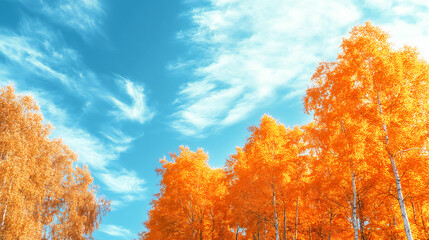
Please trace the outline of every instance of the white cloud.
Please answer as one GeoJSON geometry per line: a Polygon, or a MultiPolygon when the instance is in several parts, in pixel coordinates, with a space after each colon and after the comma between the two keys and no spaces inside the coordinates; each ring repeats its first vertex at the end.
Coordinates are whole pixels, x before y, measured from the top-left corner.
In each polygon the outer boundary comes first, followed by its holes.
{"type": "MultiPolygon", "coordinates": [[[[0,29],[0,57],[5,56],[0,59],[0,73],[4,82],[6,78],[20,85],[20,90],[29,86],[34,86],[35,81],[52,86],[58,85],[64,88],[61,95],[69,93],[75,97],[83,100],[86,107],[94,98],[103,100],[112,93],[98,86],[98,77],[83,64],[77,52],[66,47],[61,36],[56,34],[39,22],[26,19],[21,22],[18,33],[0,29]]],[[[104,141],[90,133],[86,130],[77,126],[75,122],[71,122],[66,109],[56,106],[54,94],[36,88],[26,93],[33,95],[38,102],[43,114],[56,127],[51,136],[62,138],[67,145],[79,155],[80,162],[86,163],[93,169],[101,170],[106,168],[110,162],[118,158],[120,153],[126,151],[135,138],[131,137],[112,127],[106,127],[110,132],[103,135],[112,142],[110,143],[104,141]]],[[[43,84],[35,84],[38,86],[43,84]]]]}
{"type": "Polygon", "coordinates": [[[145,189],[143,186],[146,182],[142,179],[140,179],[135,171],[130,171],[123,169],[120,171],[110,171],[98,174],[98,179],[101,180],[108,189],[113,192],[120,195],[120,199],[114,199],[112,208],[115,209],[125,205],[125,203],[130,202],[137,200],[142,199],[145,189]]]}
{"type": "Polygon", "coordinates": [[[106,168],[112,160],[118,159],[118,153],[95,137],[82,129],[70,128],[61,125],[56,127],[55,132],[54,130],[55,135],[59,135],[67,145],[79,155],[79,161],[87,164],[92,168],[90,169],[102,170],[106,168]]]}
{"type": "Polygon", "coordinates": [[[119,237],[127,238],[131,237],[131,232],[127,229],[126,229],[121,226],[111,225],[102,225],[100,229],[100,231],[112,236],[119,237]]]}
{"type": "Polygon", "coordinates": [[[390,1],[391,8],[383,12],[383,17],[374,18],[374,23],[379,25],[392,36],[392,40],[396,47],[400,47],[407,45],[417,47],[424,59],[429,60],[429,44],[428,46],[429,38],[429,1],[412,0],[408,1],[397,0],[395,1],[390,1]]]}
{"type": "Polygon", "coordinates": [[[392,0],[365,0],[365,3],[368,8],[377,9],[386,10],[391,9],[392,0]]]}
{"type": "MultiPolygon", "coordinates": [[[[361,16],[361,11],[350,1],[290,1],[278,0],[268,1],[251,0],[247,1],[227,0],[211,0],[209,6],[194,8],[189,14],[195,26],[180,33],[181,39],[189,42],[201,57],[190,63],[193,68],[194,81],[183,85],[175,103],[179,104],[178,110],[173,116],[175,120],[170,125],[184,135],[200,135],[208,130],[233,124],[245,118],[256,109],[280,96],[287,95],[286,89],[301,93],[319,60],[323,57],[335,55],[342,36],[348,31],[349,26],[356,24],[361,16]]],[[[187,66],[188,62],[180,61],[170,66],[187,66]]]]}
{"type": "Polygon", "coordinates": [[[19,1],[31,11],[39,12],[45,15],[55,22],[72,28],[80,32],[87,33],[91,31],[99,31],[104,13],[103,7],[99,0],[58,0],[54,1],[38,0],[21,0],[19,1]]]}
{"type": "Polygon", "coordinates": [[[79,158],[78,157],[79,162],[87,164],[92,170],[104,170],[108,166],[110,162],[117,159],[122,149],[108,144],[81,128],[74,126],[69,121],[70,117],[64,109],[59,107],[50,100],[47,93],[40,91],[34,91],[30,92],[21,92],[25,95],[31,95],[36,101],[39,106],[42,113],[46,120],[52,124],[55,128],[50,136],[53,138],[58,137],[62,139],[72,150],[78,154],[79,158]]]}
{"type": "Polygon", "coordinates": [[[127,135],[123,132],[121,130],[112,128],[108,128],[107,130],[102,132],[103,135],[115,144],[123,145],[124,144],[128,144],[132,142],[135,138],[127,135]]]}
{"type": "Polygon", "coordinates": [[[142,185],[146,182],[142,179],[140,179],[135,171],[128,171],[124,169],[118,172],[113,172],[113,171],[106,173],[99,174],[101,181],[112,191],[116,193],[125,194],[138,194],[145,190],[142,185]]]}
{"type": "Polygon", "coordinates": [[[142,124],[147,121],[151,119],[154,115],[154,113],[150,111],[147,105],[146,100],[146,96],[144,93],[144,88],[133,82],[129,80],[118,75],[117,84],[124,89],[129,97],[131,98],[132,102],[130,105],[113,97],[110,97],[111,102],[119,109],[111,113],[118,119],[136,121],[142,124]]]}
{"type": "Polygon", "coordinates": [[[48,98],[48,93],[41,91],[18,92],[23,95],[30,95],[37,103],[46,121],[52,124],[55,128],[49,137],[53,138],[60,137],[78,156],[78,162],[87,164],[95,173],[96,179],[104,183],[109,190],[119,195],[121,199],[117,199],[112,202],[112,208],[116,209],[125,205],[126,203],[143,198],[144,186],[145,180],[138,178],[136,171],[127,171],[125,168],[118,171],[111,169],[111,162],[119,158],[120,153],[125,152],[136,138],[129,136],[120,130],[109,127],[102,133],[109,142],[104,141],[85,130],[71,124],[70,117],[64,109],[59,107],[48,98]]]}
{"type": "Polygon", "coordinates": [[[54,69],[53,63],[59,58],[64,57],[57,52],[55,54],[45,47],[42,42],[35,43],[33,38],[27,36],[17,35],[11,32],[5,31],[4,30],[0,32],[0,53],[12,62],[19,64],[28,71],[30,71],[38,75],[43,76],[61,81],[66,85],[70,84],[68,77],[64,74],[54,69]],[[50,58],[46,57],[51,54],[50,58]]]}
{"type": "MultiPolygon", "coordinates": [[[[95,74],[84,62],[77,51],[69,48],[60,32],[54,30],[46,25],[44,21],[24,17],[16,31],[0,28],[0,82],[3,86],[7,81],[15,84],[18,92],[32,95],[38,103],[46,122],[51,122],[55,128],[50,137],[60,137],[79,157],[78,162],[87,164],[96,177],[100,174],[104,174],[106,181],[113,180],[108,177],[116,177],[118,181],[125,180],[131,181],[133,176],[137,179],[134,183],[137,188],[134,192],[114,192],[120,195],[121,199],[115,202],[115,207],[123,206],[124,204],[141,198],[143,191],[143,180],[137,178],[136,173],[123,170],[117,172],[111,163],[119,158],[121,153],[127,151],[138,136],[131,136],[121,130],[121,124],[106,121],[103,125],[103,130],[87,129],[79,122],[88,112],[94,110],[91,104],[98,104],[102,101],[116,104],[118,111],[127,118],[143,123],[154,115],[146,105],[143,88],[123,78],[126,93],[130,96],[132,103],[128,105],[112,97],[113,93],[101,84],[102,75],[95,74]],[[66,106],[62,104],[71,104],[66,106]]],[[[79,11],[71,6],[76,3],[82,4],[82,8],[95,8],[99,5],[98,1],[84,0],[77,1],[32,1],[27,3],[29,8],[34,5],[41,6],[47,6],[46,13],[53,10],[52,6],[61,6],[59,12],[51,14],[63,14],[68,11],[79,11]]],[[[97,27],[83,21],[87,26],[70,26],[83,31],[90,30],[97,27]]],[[[96,118],[112,118],[108,113],[100,117],[96,111],[96,118]]],[[[102,81],[114,81],[114,78],[107,77],[109,78],[102,81]]],[[[114,164],[118,169],[122,169],[119,164],[114,164]]],[[[109,187],[114,189],[114,184],[110,183],[109,187]]],[[[82,15],[75,18],[82,19],[82,15]]]]}
{"type": "Polygon", "coordinates": [[[191,71],[191,82],[183,84],[176,100],[177,110],[173,115],[171,126],[184,135],[204,135],[207,131],[233,124],[247,117],[258,108],[275,101],[287,101],[302,96],[318,62],[334,60],[339,50],[341,40],[353,26],[369,20],[391,33],[393,42],[401,47],[404,43],[417,47],[425,58],[429,59],[429,1],[423,0],[404,1],[370,0],[359,3],[351,0],[341,1],[330,0],[324,1],[305,0],[301,1],[283,0],[262,1],[256,0],[241,1],[237,0],[209,0],[206,7],[194,7],[194,2],[190,0],[192,10],[186,14],[193,22],[193,27],[177,32],[178,40],[187,42],[193,51],[191,55],[195,59],[182,60],[169,64],[169,71],[191,71]]]}
{"type": "Polygon", "coordinates": [[[0,55],[5,57],[0,59],[3,63],[1,67],[8,72],[9,77],[33,82],[36,81],[47,81],[53,84],[60,83],[75,94],[78,94],[87,97],[97,95],[100,89],[98,77],[90,70],[85,65],[76,51],[67,47],[61,35],[53,31],[37,20],[31,19],[25,19],[21,21],[18,31],[14,32],[0,28],[0,55]]]}

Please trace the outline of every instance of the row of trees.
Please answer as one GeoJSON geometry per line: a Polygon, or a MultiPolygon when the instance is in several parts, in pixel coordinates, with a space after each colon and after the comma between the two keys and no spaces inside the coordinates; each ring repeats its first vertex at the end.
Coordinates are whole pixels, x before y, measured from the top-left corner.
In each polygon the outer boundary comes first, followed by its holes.
{"type": "Polygon", "coordinates": [[[77,155],[72,151],[59,139],[50,139],[49,136],[52,126],[43,123],[43,119],[38,107],[31,97],[15,95],[13,87],[9,86],[0,89],[0,239],[4,240],[31,239],[92,239],[92,233],[97,229],[103,215],[109,210],[110,203],[102,197],[98,197],[90,173],[86,167],[79,167],[76,163],[77,155]]]}
{"type": "Polygon", "coordinates": [[[309,239],[423,239],[429,239],[429,157],[427,149],[429,130],[429,64],[419,57],[417,50],[409,47],[395,49],[388,41],[388,35],[370,23],[354,28],[343,42],[336,62],[324,62],[319,65],[304,98],[305,111],[314,115],[314,122],[290,129],[268,116],[263,116],[259,126],[250,127],[250,136],[243,148],[237,148],[237,152],[229,157],[223,170],[210,168],[207,162],[208,157],[201,149],[194,153],[187,148],[181,147],[178,155],[172,155],[172,161],[161,160],[162,167],[156,171],[161,175],[160,193],[156,195],[145,226],[147,230],[140,235],[141,239],[309,239]]]}

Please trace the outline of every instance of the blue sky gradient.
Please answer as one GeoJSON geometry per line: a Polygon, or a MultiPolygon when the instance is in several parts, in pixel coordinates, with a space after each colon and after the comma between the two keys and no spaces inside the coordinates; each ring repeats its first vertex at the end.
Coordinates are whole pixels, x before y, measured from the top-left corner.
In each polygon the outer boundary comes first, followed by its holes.
{"type": "Polygon", "coordinates": [[[311,116],[304,114],[301,99],[318,62],[335,60],[342,39],[352,27],[370,20],[391,34],[393,43],[398,47],[406,43],[419,48],[424,58],[429,59],[429,2],[424,0],[399,1],[373,0],[364,1],[350,0],[341,1],[235,0],[149,0],[145,1],[129,0],[0,0],[0,86],[13,84],[19,93],[32,95],[39,105],[46,121],[56,126],[51,137],[59,137],[80,155],[79,161],[88,165],[101,194],[112,200],[112,209],[95,235],[96,239],[134,239],[144,228],[142,224],[146,219],[152,197],[158,190],[158,178],[154,170],[160,166],[157,160],[177,150],[179,145],[187,145],[193,150],[204,148],[209,154],[211,167],[223,167],[226,158],[246,141],[248,126],[257,124],[264,113],[268,113],[289,127],[311,122],[311,116]]]}

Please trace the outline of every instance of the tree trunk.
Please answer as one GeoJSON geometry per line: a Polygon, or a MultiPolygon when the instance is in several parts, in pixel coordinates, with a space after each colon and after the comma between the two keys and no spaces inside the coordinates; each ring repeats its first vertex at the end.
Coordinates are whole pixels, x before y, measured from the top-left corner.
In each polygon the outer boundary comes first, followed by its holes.
{"type": "Polygon", "coordinates": [[[237,222],[236,236],[235,239],[237,240],[238,238],[239,226],[239,222],[237,222]]]}
{"type": "Polygon", "coordinates": [[[358,227],[357,216],[357,206],[356,208],[357,202],[357,197],[355,179],[355,175],[352,171],[352,182],[353,194],[352,211],[352,220],[354,231],[354,239],[357,240],[359,239],[358,227]]]}
{"type": "Polygon", "coordinates": [[[329,225],[330,223],[329,231],[328,240],[332,239],[331,238],[332,230],[332,221],[333,215],[332,217],[333,213],[332,215],[332,210],[330,207],[329,212],[329,225]]]}
{"type": "Polygon", "coordinates": [[[260,238],[260,220],[258,220],[258,226],[257,239],[259,240],[260,238]]]}
{"type": "Polygon", "coordinates": [[[420,214],[422,225],[424,230],[426,231],[426,227],[423,213],[423,205],[420,205],[420,214]]]}
{"type": "Polygon", "coordinates": [[[299,195],[297,196],[296,207],[296,211],[295,226],[295,238],[293,239],[297,240],[297,229],[299,218],[299,195]]]}
{"type": "Polygon", "coordinates": [[[398,196],[398,200],[400,207],[403,220],[404,224],[404,228],[407,238],[407,240],[411,240],[413,239],[409,222],[406,210],[405,203],[402,192],[400,177],[398,172],[394,158],[390,153],[389,155],[390,159],[395,178],[396,182],[397,192],[398,196]]]}
{"type": "Polygon", "coordinates": [[[413,212],[414,225],[415,224],[417,224],[416,215],[415,207],[413,199],[411,201],[413,212]]]}
{"type": "Polygon", "coordinates": [[[9,185],[8,193],[6,194],[8,194],[6,200],[5,209],[3,211],[2,218],[2,222],[0,228],[1,230],[4,226],[4,224],[6,216],[8,205],[8,200],[10,192],[12,187],[12,182],[14,181],[11,181],[9,185]]]}
{"type": "MultiPolygon", "coordinates": [[[[407,237],[407,240],[411,240],[413,239],[409,222],[407,214],[404,200],[402,190],[400,178],[396,165],[396,163],[393,155],[389,152],[388,152],[392,168],[395,178],[396,185],[398,197],[398,201],[400,206],[402,217],[404,225],[404,229],[407,237]]],[[[383,114],[381,102],[379,96],[377,96],[378,100],[379,110],[382,121],[383,130],[385,134],[385,145],[387,146],[389,142],[388,131],[387,133],[387,128],[383,120],[383,114]]]]}
{"type": "Polygon", "coordinates": [[[214,240],[215,223],[215,220],[214,215],[212,210],[211,208],[210,212],[212,220],[212,227],[211,236],[212,240],[214,240]]]}
{"type": "Polygon", "coordinates": [[[276,240],[280,240],[279,236],[279,232],[278,221],[276,207],[276,201],[275,188],[273,184],[273,193],[272,191],[273,197],[273,206],[274,214],[275,226],[274,224],[275,230],[276,240]]]}
{"type": "Polygon", "coordinates": [[[365,240],[364,227],[364,225],[361,221],[362,218],[359,218],[359,224],[361,232],[361,240],[365,240]]]}
{"type": "Polygon", "coordinates": [[[0,229],[2,229],[3,228],[6,215],[7,211],[7,208],[8,206],[6,202],[5,208],[3,212],[2,219],[2,221],[0,229]]]}
{"type": "Polygon", "coordinates": [[[286,220],[287,222],[286,217],[286,210],[284,205],[283,210],[284,215],[283,213],[284,220],[283,223],[284,230],[283,228],[284,232],[284,240],[287,240],[287,231],[286,222],[287,224],[286,220]]]}

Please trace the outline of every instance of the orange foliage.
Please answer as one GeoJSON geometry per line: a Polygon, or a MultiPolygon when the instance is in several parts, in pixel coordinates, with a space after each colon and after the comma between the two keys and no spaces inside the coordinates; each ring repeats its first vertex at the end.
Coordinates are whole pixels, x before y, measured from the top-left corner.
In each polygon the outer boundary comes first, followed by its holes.
{"type": "Polygon", "coordinates": [[[145,224],[148,231],[141,234],[141,239],[153,240],[172,239],[182,240],[189,239],[228,239],[231,234],[227,227],[228,214],[229,212],[225,201],[226,187],[224,173],[222,169],[212,169],[207,165],[208,156],[201,148],[194,153],[187,148],[181,146],[179,150],[179,155],[171,154],[172,162],[170,162],[165,159],[161,159],[162,168],[157,169],[158,174],[162,176],[160,192],[152,203],[152,208],[149,214],[149,219],[145,224]]]}
{"type": "MultiPolygon", "coordinates": [[[[287,129],[282,125],[278,125],[274,119],[265,115],[261,120],[260,127],[250,127],[251,135],[243,149],[237,149],[237,154],[231,156],[227,163],[227,171],[230,182],[230,198],[234,216],[240,216],[236,220],[244,230],[246,236],[263,237],[278,239],[282,236],[295,234],[294,223],[296,216],[296,207],[299,202],[299,198],[306,183],[304,179],[307,171],[303,145],[301,138],[302,133],[299,128],[287,129]],[[289,226],[286,220],[289,216],[289,226]]],[[[303,224],[302,220],[299,224],[303,224]]]]}
{"type": "MultiPolygon", "coordinates": [[[[362,207],[360,219],[367,230],[360,229],[359,235],[367,233],[376,238],[389,238],[393,233],[396,237],[412,239],[411,232],[418,238],[428,235],[423,222],[409,221],[410,209],[414,208],[413,215],[417,215],[415,208],[415,196],[428,196],[425,187],[429,179],[425,177],[429,168],[428,153],[426,149],[428,136],[429,98],[428,86],[429,82],[429,65],[419,57],[417,50],[407,47],[395,50],[388,41],[388,35],[368,22],[364,25],[353,28],[349,38],[343,40],[342,50],[335,63],[321,63],[312,78],[313,86],[308,89],[304,101],[306,112],[314,112],[316,124],[319,131],[318,138],[324,151],[333,151],[336,159],[350,163],[350,172],[355,174],[358,187],[366,196],[360,195],[359,200],[362,207]],[[396,197],[397,203],[393,201],[396,197]]],[[[427,200],[419,197],[420,206],[424,206],[427,200]]],[[[350,185],[344,187],[350,190],[350,185]]]]}
{"type": "Polygon", "coordinates": [[[76,154],[72,151],[58,139],[50,140],[49,135],[52,126],[42,123],[43,118],[36,103],[28,96],[16,96],[13,87],[9,86],[0,89],[0,208],[0,239],[92,239],[92,232],[96,230],[101,220],[101,216],[108,211],[110,202],[96,196],[96,190],[92,183],[93,179],[86,167],[80,168],[74,164],[77,158],[76,154]]]}
{"type": "Polygon", "coordinates": [[[304,98],[305,111],[314,115],[314,121],[307,125],[290,129],[268,116],[263,116],[259,126],[252,126],[246,144],[227,160],[224,174],[221,170],[212,170],[206,163],[207,156],[200,150],[194,153],[183,147],[179,156],[173,155],[173,163],[162,160],[163,167],[158,171],[162,177],[160,193],[153,202],[143,239],[313,239],[429,239],[428,221],[429,217],[429,158],[428,152],[429,126],[429,64],[420,58],[417,50],[409,47],[394,49],[388,41],[388,34],[369,23],[353,28],[348,38],[344,39],[336,62],[322,62],[317,68],[304,98]],[[210,208],[220,220],[213,222],[223,234],[210,237],[206,216],[210,208]],[[211,180],[213,171],[222,175],[211,180]]]}

